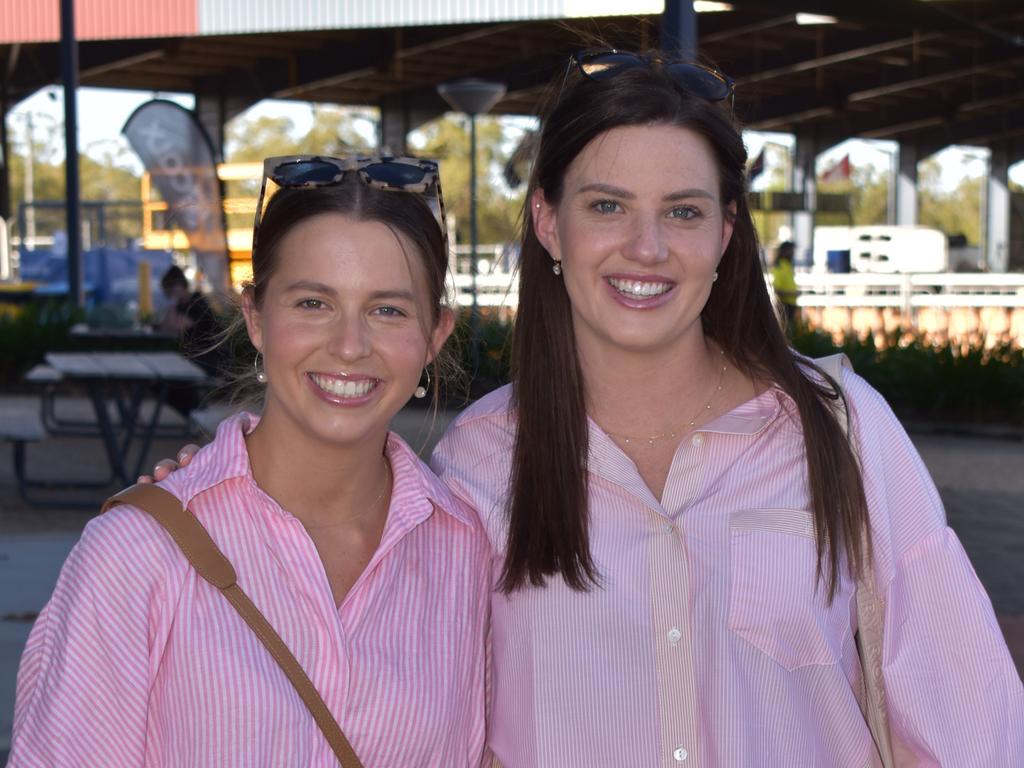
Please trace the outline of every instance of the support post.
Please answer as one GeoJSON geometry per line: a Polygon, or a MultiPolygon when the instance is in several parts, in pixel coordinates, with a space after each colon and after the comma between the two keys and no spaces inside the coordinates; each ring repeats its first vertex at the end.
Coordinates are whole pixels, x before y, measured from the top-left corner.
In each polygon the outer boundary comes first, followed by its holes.
{"type": "Polygon", "coordinates": [[[203,127],[209,137],[212,144],[216,161],[221,162],[224,156],[225,126],[227,119],[226,106],[223,94],[216,92],[212,93],[196,93],[194,111],[199,122],[203,127]]]}
{"type": "Polygon", "coordinates": [[[78,61],[78,47],[75,35],[74,10],[74,0],[60,0],[61,54],[61,65],[64,96],[66,149],[65,154],[65,179],[68,279],[68,297],[75,307],[85,308],[81,244],[81,226],[77,113],[78,61]]]}
{"type": "Polygon", "coordinates": [[[10,160],[10,145],[6,119],[8,111],[8,96],[6,80],[2,79],[0,83],[0,217],[9,222],[11,215],[10,160]]]}
{"type": "Polygon", "coordinates": [[[661,47],[665,53],[684,60],[695,60],[698,53],[698,24],[697,17],[692,0],[665,0],[661,26],[661,47]]]}
{"type": "Polygon", "coordinates": [[[1009,168],[1009,148],[1004,141],[991,147],[987,186],[984,246],[985,262],[990,272],[1006,272],[1009,261],[1010,222],[1009,168]]]}
{"type": "Polygon", "coordinates": [[[815,168],[818,152],[816,140],[814,136],[797,134],[796,139],[791,178],[791,187],[794,191],[803,193],[806,209],[792,213],[793,223],[793,237],[796,248],[795,264],[810,264],[813,259],[814,211],[816,204],[816,177],[815,168]]]}
{"type": "Polygon", "coordinates": [[[918,224],[918,170],[919,154],[916,144],[909,142],[900,142],[898,146],[898,159],[895,182],[895,211],[894,224],[902,226],[910,226],[918,224]]]}

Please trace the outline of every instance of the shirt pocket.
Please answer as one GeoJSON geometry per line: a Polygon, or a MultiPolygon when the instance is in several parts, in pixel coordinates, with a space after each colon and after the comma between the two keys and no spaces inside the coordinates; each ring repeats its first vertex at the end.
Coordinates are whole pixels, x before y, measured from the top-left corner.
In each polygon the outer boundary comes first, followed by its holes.
{"type": "Polygon", "coordinates": [[[827,581],[817,579],[817,559],[813,519],[809,511],[786,509],[759,509],[736,512],[729,518],[730,578],[727,618],[728,629],[754,646],[790,671],[806,666],[835,664],[841,659],[844,636],[850,632],[850,603],[852,588],[847,579],[841,579],[834,601],[828,603],[827,581]]]}

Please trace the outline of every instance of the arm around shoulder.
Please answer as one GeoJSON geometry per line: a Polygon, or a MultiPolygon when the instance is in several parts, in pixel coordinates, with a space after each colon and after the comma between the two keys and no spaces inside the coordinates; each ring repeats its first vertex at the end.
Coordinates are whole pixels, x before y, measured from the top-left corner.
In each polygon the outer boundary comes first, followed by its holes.
{"type": "Polygon", "coordinates": [[[52,596],[31,631],[19,668],[10,766],[143,765],[145,760],[148,697],[171,622],[174,597],[187,569],[174,544],[143,511],[124,506],[91,521],[65,563],[52,596]]]}

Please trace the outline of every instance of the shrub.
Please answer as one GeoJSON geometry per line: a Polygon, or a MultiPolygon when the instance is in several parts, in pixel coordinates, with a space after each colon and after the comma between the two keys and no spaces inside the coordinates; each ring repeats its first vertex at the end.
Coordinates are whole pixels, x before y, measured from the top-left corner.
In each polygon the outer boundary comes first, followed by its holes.
{"type": "Polygon", "coordinates": [[[836,345],[829,333],[804,327],[796,330],[792,338],[794,347],[808,356],[817,357],[841,351],[848,355],[856,371],[877,389],[901,418],[1024,425],[1024,350],[1009,343],[986,349],[977,344],[932,344],[912,332],[898,331],[888,335],[884,346],[877,346],[871,334],[862,339],[849,335],[836,345]]]}

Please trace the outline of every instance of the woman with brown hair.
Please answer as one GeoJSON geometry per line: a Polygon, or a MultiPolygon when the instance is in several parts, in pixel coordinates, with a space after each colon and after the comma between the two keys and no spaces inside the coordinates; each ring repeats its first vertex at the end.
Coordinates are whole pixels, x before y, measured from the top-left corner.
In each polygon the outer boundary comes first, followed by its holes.
{"type": "Polygon", "coordinates": [[[687,62],[611,51],[575,55],[545,118],[524,213],[514,381],[461,413],[435,451],[433,467],[481,516],[495,554],[489,747],[505,768],[588,766],[865,766],[884,765],[1016,766],[1024,762],[1024,694],[986,595],[945,519],[939,496],[904,431],[879,395],[852,372],[833,380],[788,347],[772,309],[746,199],[745,147],[730,105],[733,84],[724,75],[687,62]]]}
{"type": "Polygon", "coordinates": [[[863,766],[879,764],[1012,766],[1024,762],[1024,694],[990,606],[954,534],[946,526],[940,500],[908,438],[879,395],[851,372],[838,387],[788,346],[771,307],[745,192],[745,147],[729,104],[733,85],[726,77],[693,64],[610,51],[573,57],[570,73],[545,118],[527,197],[514,347],[514,382],[473,405],[453,424],[435,452],[433,466],[447,483],[479,510],[496,551],[496,594],[492,602],[493,690],[488,744],[503,766],[863,766]],[[864,696],[868,668],[858,657],[856,635],[873,617],[858,615],[858,579],[884,607],[880,665],[889,723],[864,696]]]}
{"type": "Polygon", "coordinates": [[[160,492],[134,496],[90,522],[63,569],[53,596],[33,627],[19,669],[10,766],[162,766],[177,768],[277,768],[338,765],[476,767],[484,751],[486,630],[490,589],[488,545],[473,511],[438,480],[399,436],[389,432],[390,419],[414,396],[423,397],[454,319],[444,300],[447,253],[436,163],[408,158],[292,157],[267,160],[263,189],[282,188],[256,213],[252,278],[242,295],[244,326],[256,351],[248,374],[262,390],[260,413],[243,412],[221,423],[215,438],[184,469],[161,482],[166,510],[148,502],[160,492]],[[230,562],[211,569],[201,536],[159,522],[189,520],[193,515],[230,562]],[[239,587],[255,607],[237,612],[239,587]],[[269,627],[253,626],[253,614],[263,614],[269,627]]]}

